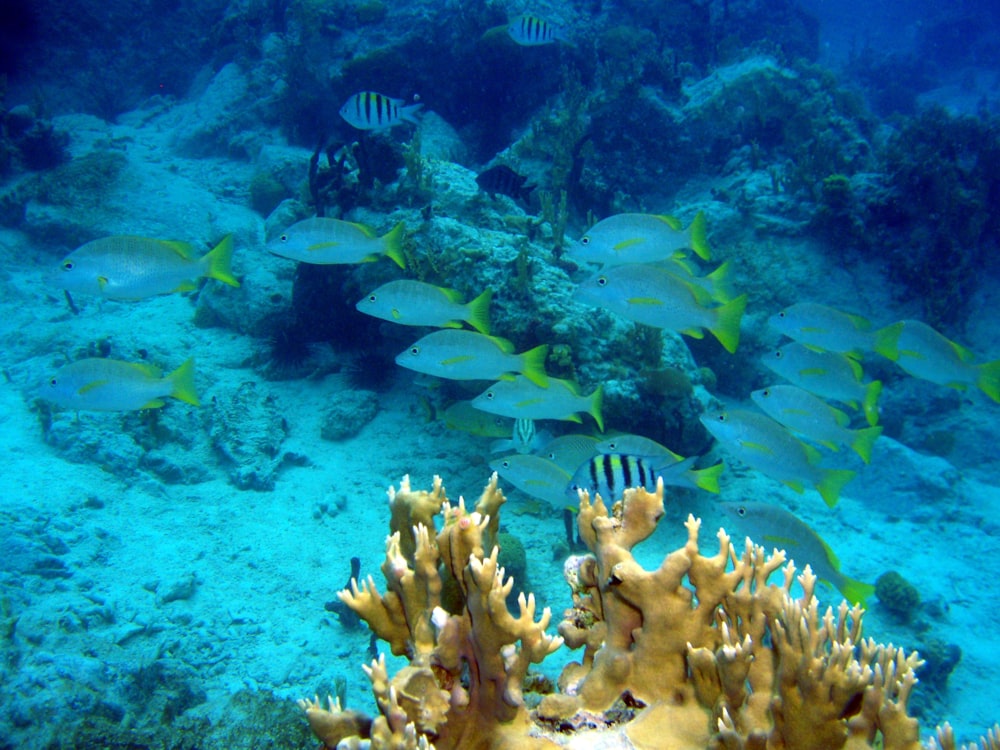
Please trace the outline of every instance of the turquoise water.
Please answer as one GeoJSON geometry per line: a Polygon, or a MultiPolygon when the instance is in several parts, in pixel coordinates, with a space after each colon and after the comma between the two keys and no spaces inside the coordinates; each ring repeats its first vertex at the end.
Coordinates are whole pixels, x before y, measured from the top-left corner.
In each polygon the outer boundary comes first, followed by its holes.
{"type": "MultiPolygon", "coordinates": [[[[823,538],[846,575],[869,585],[894,570],[920,594],[893,608],[888,591],[868,597],[865,634],[931,658],[911,701],[924,740],[946,719],[967,742],[997,721],[992,618],[1000,495],[996,377],[1000,163],[997,10],[990,5],[758,3],[674,6],[628,2],[476,3],[291,2],[180,4],[15,3],[3,11],[0,250],[3,260],[2,514],[0,747],[299,747],[314,743],[295,699],[340,692],[352,709],[377,712],[361,665],[371,660],[369,634],[333,610],[355,559],[380,585],[389,517],[385,491],[408,474],[417,488],[442,475],[451,500],[477,498],[497,458],[518,449],[539,453],[554,436],[636,434],[657,441],[703,470],[724,461],[718,494],[686,485],[668,488],[665,519],[636,556],[649,569],[684,542],[686,515],[702,517],[706,550],[720,525],[744,533],[731,504],[766,503],[809,527],[744,526],[768,550],[823,538]],[[721,444],[699,417],[756,409],[750,392],[788,382],[763,363],[792,341],[770,317],[801,302],[850,313],[870,338],[850,352],[861,382],[883,384],[871,415],[882,429],[867,463],[847,446],[835,450],[777,426],[781,444],[721,444]],[[428,296],[404,297],[385,320],[354,308],[383,284],[404,278],[455,291],[446,302],[465,304],[489,290],[489,331],[511,345],[449,337],[444,353],[417,342],[436,329],[417,313],[473,331],[464,308],[441,314],[428,296]],[[502,374],[525,371],[550,380],[543,402],[561,393],[556,378],[602,396],[599,431],[594,400],[558,406],[515,427],[515,416],[448,410],[486,391],[502,374]],[[295,224],[319,215],[340,234],[306,242],[323,265],[286,257],[295,224]],[[603,248],[598,222],[624,214],[671,215],[677,222],[631,223],[603,248]],[[623,274],[616,258],[645,244],[663,249],[635,277],[623,274]],[[87,358],[132,364],[112,377],[62,369],[87,358]],[[231,274],[201,257],[232,236],[231,274]],[[406,362],[414,346],[438,358],[434,375],[406,362]],[[854,472],[835,493],[823,484],[829,469],[854,472]],[[192,391],[170,375],[193,358],[192,391]],[[120,254],[92,241],[136,236],[120,254]],[[534,23],[509,33],[508,19],[527,13],[534,23]],[[516,356],[547,345],[539,366],[516,356]],[[703,221],[705,253],[690,226],[703,221]],[[144,409],[125,409],[137,392],[144,409]]],[[[566,609],[564,508],[573,504],[554,472],[534,498],[516,475],[504,476],[503,527],[525,547],[527,581],[516,580],[557,615],[566,609]]],[[[846,430],[870,427],[860,403],[824,394],[846,430]]],[[[562,649],[539,668],[553,678],[574,655],[562,649]]],[[[842,593],[824,584],[818,594],[835,606],[842,593]]]]}

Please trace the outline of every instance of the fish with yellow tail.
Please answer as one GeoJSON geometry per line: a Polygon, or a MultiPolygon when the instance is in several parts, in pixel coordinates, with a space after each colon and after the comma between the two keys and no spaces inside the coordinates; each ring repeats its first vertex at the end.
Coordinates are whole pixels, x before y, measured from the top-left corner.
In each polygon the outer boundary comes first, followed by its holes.
{"type": "Polygon", "coordinates": [[[489,464],[491,470],[497,472],[504,480],[509,482],[519,490],[531,496],[548,502],[558,507],[566,506],[565,490],[571,475],[549,459],[529,454],[517,454],[491,460],[489,464]]]}
{"type": "Polygon", "coordinates": [[[977,364],[975,355],[971,351],[947,338],[926,324],[915,320],[904,320],[889,326],[879,333],[876,351],[894,362],[910,375],[936,384],[964,390],[970,386],[977,387],[994,401],[1000,402],[1000,360],[977,364]]]}
{"type": "Polygon", "coordinates": [[[57,286],[68,291],[95,295],[118,300],[136,300],[169,293],[195,290],[199,278],[212,278],[234,287],[241,286],[230,269],[233,246],[232,235],[227,235],[212,251],[198,257],[189,243],[133,236],[119,235],[93,240],[73,251],[60,264],[60,269],[52,279],[57,286]]]}
{"type": "Polygon", "coordinates": [[[544,368],[548,346],[542,345],[521,353],[515,353],[513,344],[505,339],[467,330],[445,329],[424,336],[397,356],[395,361],[400,366],[429,375],[456,380],[490,380],[509,376],[513,373],[520,373],[537,386],[544,389],[549,384],[544,368]]]}
{"type": "Polygon", "coordinates": [[[680,222],[675,217],[663,215],[634,213],[617,214],[602,220],[590,228],[567,252],[567,256],[577,262],[588,262],[611,266],[629,263],[645,263],[663,261],[690,248],[703,260],[711,260],[711,252],[707,239],[707,229],[705,215],[699,211],[687,229],[683,229],[680,222]]]}
{"type": "Polygon", "coordinates": [[[825,351],[816,351],[795,341],[765,355],[761,360],[764,365],[793,384],[823,398],[836,400],[853,408],[861,408],[870,426],[878,423],[878,401],[883,384],[877,380],[864,383],[862,366],[858,362],[844,354],[825,351]]]}
{"type": "Polygon", "coordinates": [[[399,223],[385,235],[379,237],[373,229],[363,224],[322,217],[316,217],[297,222],[266,244],[266,249],[273,254],[292,260],[316,265],[351,264],[376,261],[383,256],[390,257],[400,268],[405,268],[405,259],[402,252],[402,246],[405,230],[403,223],[399,223]]]}
{"type": "Polygon", "coordinates": [[[767,320],[771,328],[812,349],[854,355],[874,350],[877,333],[869,321],[861,316],[844,312],[825,305],[809,302],[794,304],[777,312],[767,320]]]}
{"type": "Polygon", "coordinates": [[[453,403],[446,408],[441,417],[448,429],[461,431],[474,436],[496,438],[503,438],[511,435],[514,422],[513,419],[484,412],[472,406],[469,400],[461,400],[453,403]]]}
{"type": "Polygon", "coordinates": [[[751,392],[751,399],[768,415],[792,431],[811,441],[836,451],[843,445],[848,446],[858,454],[865,463],[870,463],[874,443],[883,431],[881,426],[873,426],[861,429],[849,429],[850,419],[844,412],[831,406],[814,394],[793,385],[776,385],[751,392]]]}
{"type": "Polygon", "coordinates": [[[385,130],[405,123],[420,124],[416,113],[424,104],[418,103],[406,105],[403,99],[392,98],[376,92],[364,91],[355,94],[349,98],[339,110],[340,116],[353,127],[362,130],[385,130]]]}
{"type": "Polygon", "coordinates": [[[731,353],[735,352],[739,342],[740,324],[747,302],[747,295],[742,295],[720,306],[706,306],[699,290],[677,275],[657,267],[638,264],[629,264],[607,268],[581,283],[577,291],[577,299],[582,302],[602,307],[629,320],[659,328],[664,328],[696,338],[703,338],[703,330],[707,330],[731,353]]]}
{"type": "Polygon", "coordinates": [[[548,419],[582,422],[581,413],[590,413],[599,427],[603,432],[602,402],[604,390],[599,386],[589,394],[581,393],[579,385],[572,381],[549,377],[549,388],[543,388],[521,375],[510,380],[499,381],[471,400],[474,407],[486,412],[515,418],[548,419]]]}
{"type": "Polygon", "coordinates": [[[813,485],[830,508],[836,504],[843,486],[854,477],[855,471],[823,468],[818,465],[821,457],[818,451],[795,437],[783,426],[767,415],[744,410],[732,410],[701,415],[700,421],[726,451],[752,468],[784,484],[800,494],[807,483],[813,485]]]}
{"type": "Polygon", "coordinates": [[[771,503],[754,502],[726,503],[719,504],[727,519],[725,526],[730,533],[736,532],[749,538],[759,545],[771,545],[784,550],[799,568],[809,564],[819,580],[836,587],[849,603],[865,606],[868,598],[876,592],[873,585],[849,577],[841,572],[839,561],[830,546],[804,522],[792,513],[771,503]]]}
{"type": "Polygon", "coordinates": [[[158,368],[148,364],[101,358],[86,358],[65,365],[52,376],[43,388],[42,397],[65,408],[90,411],[125,411],[158,408],[164,405],[164,398],[171,397],[196,406],[200,405],[194,383],[194,363],[191,358],[165,377],[158,368]]]}
{"type": "Polygon", "coordinates": [[[382,285],[367,295],[356,304],[356,308],[363,313],[385,320],[409,326],[426,326],[458,328],[465,322],[483,334],[489,334],[489,308],[492,297],[492,290],[488,289],[468,303],[463,302],[461,294],[454,290],[415,280],[404,279],[392,281],[382,285]]]}

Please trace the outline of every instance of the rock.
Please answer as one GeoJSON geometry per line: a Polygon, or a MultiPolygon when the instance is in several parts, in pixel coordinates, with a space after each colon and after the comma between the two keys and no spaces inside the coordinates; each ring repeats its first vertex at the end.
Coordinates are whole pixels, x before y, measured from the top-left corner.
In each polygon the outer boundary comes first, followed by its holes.
{"type": "Polygon", "coordinates": [[[336,394],[332,397],[322,422],[321,437],[326,440],[335,441],[347,439],[359,433],[364,426],[374,419],[379,407],[377,393],[365,390],[347,390],[336,394]]]}

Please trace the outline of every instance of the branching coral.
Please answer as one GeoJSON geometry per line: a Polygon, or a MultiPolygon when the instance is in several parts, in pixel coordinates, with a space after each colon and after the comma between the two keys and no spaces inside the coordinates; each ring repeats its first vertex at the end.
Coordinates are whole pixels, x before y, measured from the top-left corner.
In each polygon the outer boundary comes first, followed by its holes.
{"type": "MultiPolygon", "coordinates": [[[[569,559],[564,569],[574,597],[555,638],[547,635],[548,610],[536,622],[534,597],[520,594],[516,616],[506,608],[513,586],[497,563],[497,514],[504,499],[494,474],[473,512],[449,504],[439,478],[430,492],[412,492],[405,478],[398,493],[390,490],[391,528],[383,570],[388,590],[380,594],[371,578],[339,595],[396,654],[406,654],[410,663],[391,677],[383,656],[366,668],[381,714],[373,720],[310,701],[300,701],[314,730],[327,747],[504,749],[513,748],[591,747],[688,750],[858,750],[880,746],[886,750],[919,750],[919,725],[906,709],[921,661],[917,655],[861,637],[862,608],[845,604],[824,610],[813,594],[817,579],[807,566],[799,576],[780,550],[768,555],[748,539],[739,551],[722,529],[718,533],[718,551],[706,557],[698,549],[700,521],[688,516],[686,544],[666,556],[658,568],[646,571],[633,557],[632,549],[651,535],[664,513],[662,479],[654,492],[630,488],[609,512],[602,499],[581,493],[578,530],[590,553],[569,559]],[[568,665],[559,680],[560,693],[547,696],[531,714],[524,705],[521,686],[529,668],[560,646],[564,640],[572,648],[583,648],[582,660],[568,665]],[[435,536],[433,522],[440,511],[445,523],[435,536]],[[581,732],[602,732],[601,742],[581,732]]],[[[928,747],[954,750],[955,740],[946,725],[928,747]]],[[[998,728],[969,750],[998,750],[998,728]]]]}

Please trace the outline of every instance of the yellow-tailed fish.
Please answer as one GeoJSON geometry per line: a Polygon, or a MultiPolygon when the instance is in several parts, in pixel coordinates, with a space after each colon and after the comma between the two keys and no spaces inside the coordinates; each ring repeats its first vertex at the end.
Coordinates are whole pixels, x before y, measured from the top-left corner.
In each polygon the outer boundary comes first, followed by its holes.
{"type": "Polygon", "coordinates": [[[600,221],[588,230],[579,241],[568,249],[567,256],[578,262],[598,263],[608,266],[629,263],[645,263],[665,260],[687,249],[691,249],[704,260],[710,260],[711,254],[706,235],[706,221],[703,213],[699,212],[686,230],[682,229],[679,221],[675,217],[653,214],[631,213],[617,214],[600,221]]]}
{"type": "Polygon", "coordinates": [[[402,245],[405,230],[402,221],[380,238],[373,229],[364,225],[330,218],[317,217],[297,222],[268,243],[266,249],[273,254],[293,260],[313,264],[350,264],[375,261],[382,256],[388,256],[401,267],[405,267],[402,245]]]}
{"type": "Polygon", "coordinates": [[[342,118],[355,128],[363,130],[382,130],[406,123],[419,124],[416,112],[424,105],[420,103],[406,105],[404,100],[390,97],[371,91],[365,91],[352,95],[338,111],[342,118]]]}
{"type": "Polygon", "coordinates": [[[873,426],[878,422],[878,400],[882,386],[880,381],[863,382],[864,373],[860,364],[846,355],[834,352],[819,352],[797,342],[786,345],[764,356],[761,361],[765,366],[792,383],[821,397],[838,401],[854,408],[861,408],[869,424],[873,426]]]}
{"type": "Polygon", "coordinates": [[[189,359],[174,371],[165,376],[153,365],[100,358],[86,358],[66,365],[58,370],[44,388],[41,396],[59,405],[71,409],[97,411],[124,411],[157,408],[164,405],[163,398],[172,397],[196,406],[200,405],[195,389],[193,360],[189,359]]]}
{"type": "Polygon", "coordinates": [[[818,466],[820,456],[817,450],[797,439],[783,426],[765,414],[742,410],[732,410],[701,415],[700,420],[706,428],[730,454],[763,474],[779,481],[797,492],[802,492],[806,484],[813,485],[830,508],[836,505],[842,487],[856,474],[851,470],[828,469],[818,466]]]}
{"type": "Polygon", "coordinates": [[[197,279],[204,277],[215,279],[234,287],[240,287],[230,268],[233,246],[232,235],[227,235],[215,248],[198,258],[188,243],[132,236],[111,236],[89,242],[74,251],[61,262],[59,271],[53,280],[59,287],[69,291],[99,295],[110,299],[133,300],[174,292],[195,290],[197,279]]]}
{"type": "Polygon", "coordinates": [[[515,419],[485,412],[472,406],[471,401],[467,400],[461,400],[449,405],[444,411],[442,416],[445,426],[449,429],[461,431],[478,437],[501,438],[511,435],[515,419]]]}
{"type": "Polygon", "coordinates": [[[603,307],[633,321],[660,328],[664,328],[697,338],[702,338],[704,328],[714,335],[728,352],[735,352],[739,341],[741,320],[748,296],[742,295],[720,306],[709,307],[701,303],[698,291],[689,283],[675,274],[657,267],[637,264],[629,264],[608,268],[586,280],[578,287],[577,298],[583,302],[603,307]]]}
{"type": "Polygon", "coordinates": [[[362,312],[375,317],[404,325],[460,328],[465,321],[482,334],[489,334],[489,308],[493,291],[488,289],[468,303],[463,302],[461,294],[457,291],[414,280],[397,280],[383,284],[357,303],[356,308],[362,312]]]}
{"type": "Polygon", "coordinates": [[[400,366],[426,374],[454,380],[487,380],[501,378],[513,373],[520,373],[539,387],[545,388],[549,382],[544,369],[548,346],[542,345],[522,353],[515,353],[513,344],[504,339],[466,330],[446,329],[431,333],[423,337],[398,355],[395,360],[400,366]]]}
{"type": "Polygon", "coordinates": [[[585,490],[592,496],[598,492],[605,500],[614,501],[620,499],[625,490],[634,487],[642,487],[650,491],[655,491],[659,479],[664,485],[679,486],[690,486],[685,482],[680,481],[680,476],[695,463],[695,457],[676,462],[669,456],[666,465],[656,466],[656,459],[618,454],[600,454],[589,459],[577,468],[566,488],[567,494],[572,498],[577,497],[578,490],[585,490]]]}
{"type": "Polygon", "coordinates": [[[971,351],[947,338],[926,324],[915,320],[903,320],[880,331],[876,348],[877,352],[893,361],[910,375],[933,383],[963,390],[970,386],[978,387],[994,401],[1000,402],[1000,360],[977,364],[975,355],[971,351]]]}
{"type": "Polygon", "coordinates": [[[753,502],[727,503],[719,504],[729,520],[725,525],[732,535],[734,531],[751,539],[754,543],[764,547],[772,545],[785,551],[788,558],[801,568],[808,564],[819,579],[835,587],[850,603],[865,606],[867,599],[876,591],[873,585],[848,577],[841,572],[839,561],[828,544],[805,523],[789,511],[770,503],[753,502]]]}
{"type": "MultiPolygon", "coordinates": [[[[598,452],[602,454],[621,454],[643,457],[663,470],[688,459],[672,451],[658,442],[644,436],[629,434],[621,434],[598,442],[596,446],[598,452]]],[[[718,494],[720,490],[719,478],[724,470],[724,463],[718,462],[712,466],[702,469],[686,468],[679,473],[675,472],[664,476],[665,483],[680,486],[701,489],[718,494]]]]}
{"type": "Polygon", "coordinates": [[[575,433],[560,436],[553,439],[539,449],[538,454],[554,462],[566,471],[571,473],[584,462],[598,453],[595,446],[598,442],[598,438],[592,436],[575,433]]]}
{"type": "Polygon", "coordinates": [[[538,46],[552,44],[558,41],[568,42],[569,41],[563,30],[546,20],[529,14],[524,14],[511,18],[507,26],[507,32],[511,39],[521,46],[538,46]]]}
{"type": "Polygon", "coordinates": [[[862,429],[849,429],[850,419],[844,412],[831,406],[812,393],[793,385],[776,385],[751,392],[751,399],[768,415],[789,429],[809,440],[838,451],[841,445],[850,446],[866,463],[870,462],[873,445],[882,432],[882,427],[874,426],[862,429]]]}
{"type": "Polygon", "coordinates": [[[581,394],[578,385],[573,381],[549,378],[549,388],[540,387],[523,376],[518,376],[511,380],[499,381],[472,400],[472,406],[487,412],[516,418],[551,419],[581,422],[580,413],[589,413],[603,432],[603,420],[601,412],[604,389],[600,385],[588,395],[581,394]]]}
{"type": "Polygon", "coordinates": [[[847,313],[819,303],[805,302],[793,304],[768,318],[769,325],[778,332],[813,349],[848,354],[857,354],[874,350],[875,333],[869,321],[861,316],[847,313]]]}
{"type": "Polygon", "coordinates": [[[566,486],[570,479],[569,473],[550,460],[535,455],[525,454],[516,454],[491,460],[489,464],[491,470],[495,471],[505,480],[522,492],[560,507],[568,505],[566,491],[566,486]]]}

